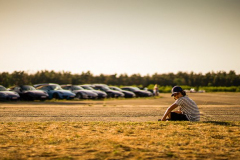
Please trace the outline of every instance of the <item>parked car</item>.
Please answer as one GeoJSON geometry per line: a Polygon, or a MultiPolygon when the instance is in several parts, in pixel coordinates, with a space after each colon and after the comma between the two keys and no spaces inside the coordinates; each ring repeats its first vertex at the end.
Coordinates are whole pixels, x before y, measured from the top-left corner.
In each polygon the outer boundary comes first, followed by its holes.
{"type": "Polygon", "coordinates": [[[109,86],[110,89],[124,93],[124,97],[127,98],[132,98],[136,97],[135,93],[134,93],[130,91],[123,90],[118,87],[114,86],[109,86]]]}
{"type": "Polygon", "coordinates": [[[1,101],[10,100],[19,100],[20,99],[20,95],[16,92],[12,91],[8,91],[4,86],[0,85],[0,99],[1,101]]]}
{"type": "Polygon", "coordinates": [[[124,94],[122,92],[111,90],[107,85],[99,84],[95,84],[91,86],[94,88],[94,89],[103,91],[107,93],[107,97],[110,98],[115,98],[124,97],[124,94]]]}
{"type": "Polygon", "coordinates": [[[98,98],[100,99],[108,97],[107,96],[106,92],[100,91],[101,90],[96,90],[91,87],[91,85],[80,85],[83,89],[93,91],[93,92],[98,94],[98,98]]]}
{"type": "Polygon", "coordinates": [[[76,98],[81,99],[96,99],[98,96],[98,94],[93,92],[93,91],[83,89],[81,86],[75,85],[61,85],[62,88],[66,90],[68,90],[76,94],[76,98]]]}
{"type": "Polygon", "coordinates": [[[72,91],[69,91],[62,89],[60,85],[56,84],[53,84],[49,83],[51,84],[47,84],[39,85],[41,84],[36,85],[39,87],[35,88],[46,92],[47,92],[49,96],[49,99],[54,99],[52,98],[59,99],[65,99],[69,100],[70,99],[74,99],[76,95],[77,94],[70,92],[72,91]]]}
{"type": "Polygon", "coordinates": [[[23,100],[44,100],[48,99],[48,94],[46,92],[38,90],[36,90],[33,86],[29,85],[18,85],[20,86],[15,86],[9,89],[16,92],[20,95],[20,99],[23,100]]]}
{"type": "Polygon", "coordinates": [[[44,85],[57,84],[55,83],[43,83],[42,84],[38,84],[32,85],[36,88],[44,85]]]}
{"type": "Polygon", "coordinates": [[[138,89],[140,88],[129,86],[125,86],[127,87],[123,87],[120,89],[133,92],[136,94],[136,97],[149,97],[153,95],[150,91],[142,90],[138,89]]]}

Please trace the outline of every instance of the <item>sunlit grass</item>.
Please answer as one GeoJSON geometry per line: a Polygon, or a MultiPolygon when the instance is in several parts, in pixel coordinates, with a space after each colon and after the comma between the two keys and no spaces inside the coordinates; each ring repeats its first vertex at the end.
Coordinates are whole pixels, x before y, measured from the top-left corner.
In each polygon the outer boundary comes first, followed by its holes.
{"type": "Polygon", "coordinates": [[[240,122],[200,122],[196,123],[186,122],[146,122],[142,123],[132,122],[41,122],[2,122],[0,125],[0,151],[1,159],[36,159],[40,158],[47,159],[162,159],[170,158],[177,159],[238,159],[240,155],[240,122]]]}

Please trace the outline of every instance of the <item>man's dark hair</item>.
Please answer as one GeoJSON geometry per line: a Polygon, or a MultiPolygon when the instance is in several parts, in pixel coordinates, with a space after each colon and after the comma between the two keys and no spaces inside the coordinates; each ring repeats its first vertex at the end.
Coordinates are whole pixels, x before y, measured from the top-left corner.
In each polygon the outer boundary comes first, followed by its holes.
{"type": "Polygon", "coordinates": [[[184,90],[180,92],[183,96],[186,96],[186,92],[184,90]]]}

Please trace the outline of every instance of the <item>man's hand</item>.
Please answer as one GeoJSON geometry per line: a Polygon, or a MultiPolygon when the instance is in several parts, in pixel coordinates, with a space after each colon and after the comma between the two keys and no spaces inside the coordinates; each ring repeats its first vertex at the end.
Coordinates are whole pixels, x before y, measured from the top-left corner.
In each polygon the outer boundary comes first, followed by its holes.
{"type": "Polygon", "coordinates": [[[178,110],[179,111],[173,111],[178,114],[183,114],[182,111],[178,110]]]}
{"type": "Polygon", "coordinates": [[[158,119],[158,121],[166,121],[166,118],[161,118],[163,119],[158,119]]]}

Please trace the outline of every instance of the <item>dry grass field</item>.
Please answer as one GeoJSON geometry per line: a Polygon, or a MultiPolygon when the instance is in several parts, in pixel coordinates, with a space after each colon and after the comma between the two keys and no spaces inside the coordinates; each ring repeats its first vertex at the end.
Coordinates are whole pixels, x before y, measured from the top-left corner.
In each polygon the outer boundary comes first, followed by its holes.
{"type": "Polygon", "coordinates": [[[106,159],[240,159],[240,103],[238,100],[240,93],[192,93],[188,96],[196,101],[200,109],[201,115],[201,122],[157,122],[157,119],[161,117],[165,110],[174,100],[167,94],[162,94],[157,98],[114,99],[108,100],[55,101],[37,102],[0,102],[0,159],[106,159]]]}

